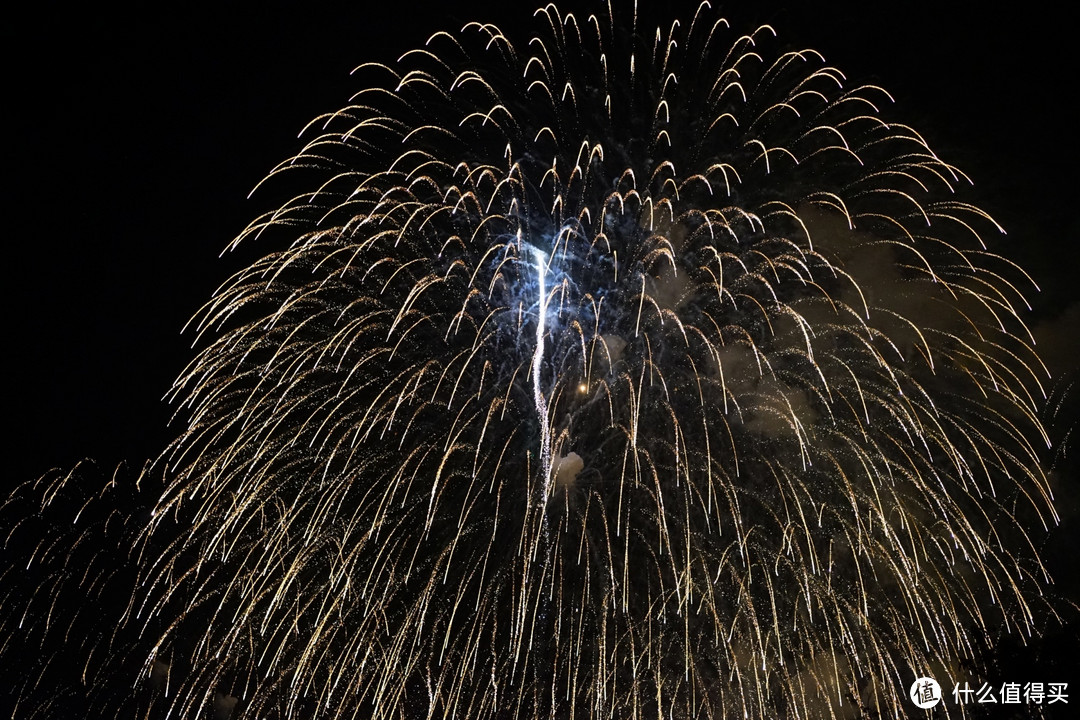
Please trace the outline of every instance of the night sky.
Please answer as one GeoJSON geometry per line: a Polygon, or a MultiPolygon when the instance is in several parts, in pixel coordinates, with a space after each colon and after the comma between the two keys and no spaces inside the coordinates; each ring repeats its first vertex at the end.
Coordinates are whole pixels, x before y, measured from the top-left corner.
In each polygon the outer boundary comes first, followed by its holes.
{"type": "MultiPolygon", "coordinates": [[[[61,12],[38,3],[24,21],[5,23],[3,95],[6,273],[15,290],[7,294],[8,417],[9,487],[90,456],[108,472],[121,460],[136,468],[160,451],[178,428],[168,429],[171,408],[161,399],[190,358],[194,334],[180,329],[220,283],[265,249],[253,245],[219,259],[225,245],[272,202],[245,196],[267,172],[302,146],[296,135],[309,119],[342,106],[356,87],[348,72],[363,61],[391,62],[439,29],[457,29],[467,20],[491,20],[508,32],[531,16],[522,3],[391,3],[372,11],[365,3],[253,3],[246,12],[197,9],[182,3],[128,12],[95,4],[61,12]]],[[[1079,67],[1068,22],[1046,3],[1015,4],[1013,15],[990,14],[985,3],[917,3],[815,2],[718,3],[747,32],[755,22],[770,22],[788,46],[814,47],[852,80],[881,84],[897,99],[887,115],[916,127],[942,158],[962,168],[975,182],[974,199],[1010,231],[999,250],[1022,264],[1041,287],[1031,317],[1049,364],[1059,370],[1075,369],[1080,320],[1077,181],[1080,158],[1074,97],[1079,67]]],[[[1049,541],[1047,558],[1060,572],[1064,532],[1049,541]]],[[[1065,518],[1075,517],[1076,489],[1063,499],[1065,518]]]]}
{"type": "MultiPolygon", "coordinates": [[[[16,459],[11,478],[25,479],[89,456],[108,468],[123,460],[138,465],[171,437],[164,395],[189,358],[193,334],[179,334],[185,322],[225,278],[261,250],[254,247],[219,260],[222,249],[253,217],[272,206],[246,195],[274,165],[301,148],[296,135],[307,121],[344,103],[355,88],[348,71],[365,60],[392,61],[436,30],[480,17],[510,27],[529,18],[525,9],[429,3],[363,11],[359,3],[268,4],[243,15],[172,8],[162,17],[83,9],[63,14],[40,13],[36,20],[7,30],[32,41],[27,49],[6,41],[5,163],[10,292],[8,346],[12,358],[9,437],[16,459]]],[[[818,49],[852,79],[880,83],[898,100],[893,114],[922,132],[936,152],[974,178],[977,201],[1010,231],[1004,251],[1023,264],[1045,291],[1034,297],[1033,325],[1055,319],[1080,297],[1074,275],[1078,229],[1075,211],[1076,116],[1066,103],[1078,68],[1062,23],[1039,13],[1008,16],[939,11],[934,2],[888,6],[841,2],[813,12],[809,3],[746,3],[759,9],[727,16],[772,24],[785,42],[818,49]]]]}

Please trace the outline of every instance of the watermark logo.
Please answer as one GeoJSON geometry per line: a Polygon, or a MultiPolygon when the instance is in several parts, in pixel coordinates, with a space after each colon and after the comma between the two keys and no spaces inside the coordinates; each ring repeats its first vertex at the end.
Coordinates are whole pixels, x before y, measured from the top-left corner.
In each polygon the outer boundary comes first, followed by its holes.
{"type": "MultiPolygon", "coordinates": [[[[1051,682],[1035,681],[1027,682],[1009,681],[996,686],[986,682],[973,686],[967,681],[954,683],[951,693],[954,705],[985,704],[1031,704],[1038,705],[1069,704],[1068,682],[1051,682]]],[[[912,703],[919,708],[928,710],[942,703],[946,703],[946,699],[938,682],[930,677],[923,676],[916,679],[909,689],[909,697],[912,703]]]]}
{"type": "Polygon", "coordinates": [[[927,677],[919,677],[911,686],[909,693],[910,698],[915,705],[922,709],[929,709],[934,707],[941,701],[942,697],[940,685],[933,678],[927,677]]]}

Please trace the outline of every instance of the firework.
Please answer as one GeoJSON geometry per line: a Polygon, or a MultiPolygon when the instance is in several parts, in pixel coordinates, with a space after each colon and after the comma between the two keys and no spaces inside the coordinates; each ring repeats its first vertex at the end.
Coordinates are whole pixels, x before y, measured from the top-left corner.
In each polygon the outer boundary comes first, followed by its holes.
{"type": "Polygon", "coordinates": [[[769,26],[743,36],[703,5],[693,16],[655,27],[607,8],[593,16],[538,10],[535,34],[510,39],[488,24],[440,34],[391,65],[364,64],[355,72],[360,89],[346,108],[312,122],[304,150],[271,173],[266,185],[307,190],[256,221],[237,239],[279,247],[225,283],[195,321],[203,348],[174,387],[186,428],[157,464],[167,486],[138,544],[139,583],[123,621],[151,644],[145,672],[170,675],[161,703],[176,717],[194,717],[235,696],[246,716],[272,718],[577,717],[815,717],[901,713],[905,687],[928,668],[955,667],[993,627],[1033,633],[1045,574],[1024,529],[1055,521],[1038,455],[1047,438],[1037,418],[1044,373],[1019,314],[1030,282],[1019,268],[986,248],[995,221],[962,198],[969,179],[935,154],[913,128],[884,119],[885,89],[850,83],[815,51],[777,52],[769,26]]]}
{"type": "Polygon", "coordinates": [[[137,676],[141,659],[134,632],[120,623],[120,613],[133,597],[137,572],[127,556],[139,529],[140,514],[134,509],[153,501],[154,497],[140,497],[126,481],[120,467],[108,482],[91,462],[81,462],[68,472],[51,471],[35,481],[20,486],[0,504],[0,544],[0,626],[3,630],[0,661],[6,679],[0,699],[11,718],[107,717],[128,706],[132,678],[137,676]]]}

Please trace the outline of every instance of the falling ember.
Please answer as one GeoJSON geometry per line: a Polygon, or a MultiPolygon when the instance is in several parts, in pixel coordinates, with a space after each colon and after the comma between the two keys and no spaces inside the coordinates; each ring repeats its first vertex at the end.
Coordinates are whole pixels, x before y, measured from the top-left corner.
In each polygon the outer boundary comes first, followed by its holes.
{"type": "Polygon", "coordinates": [[[435,36],[391,65],[361,64],[350,105],[309,124],[307,146],[263,181],[294,189],[293,200],[257,219],[234,242],[265,244],[268,254],[232,278],[196,316],[201,350],[173,388],[187,425],[156,466],[168,485],[140,539],[139,588],[125,617],[148,641],[145,676],[167,673],[169,692],[156,700],[175,717],[198,717],[219,706],[251,718],[806,718],[904,714],[907,683],[927,668],[965,663],[990,627],[1034,633],[1046,576],[1026,530],[1056,522],[1039,454],[1048,441],[1037,418],[1045,373],[1019,312],[1031,282],[1017,266],[987,249],[998,224],[963,197],[969,178],[936,155],[914,129],[887,119],[885,89],[851,83],[813,50],[777,52],[770,26],[740,35],[704,3],[693,16],[648,31],[609,4],[599,16],[563,14],[551,4],[536,13],[536,33],[513,38],[479,22],[435,36]]]}

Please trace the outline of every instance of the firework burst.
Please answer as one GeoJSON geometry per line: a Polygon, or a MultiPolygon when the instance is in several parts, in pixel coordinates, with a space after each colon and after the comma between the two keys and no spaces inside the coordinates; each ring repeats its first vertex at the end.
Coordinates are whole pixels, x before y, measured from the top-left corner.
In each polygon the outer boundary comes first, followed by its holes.
{"type": "Polygon", "coordinates": [[[511,39],[489,24],[439,34],[392,65],[362,64],[350,105],[309,125],[307,145],[264,182],[305,191],[252,224],[239,238],[282,246],[233,277],[195,319],[204,347],[174,387],[187,426],[157,464],[168,485],[140,542],[140,588],[125,618],[154,643],[146,669],[174,668],[165,703],[177,717],[196,717],[224,694],[242,698],[245,717],[333,717],[819,717],[902,712],[903,689],[927,667],[956,667],[992,627],[1033,633],[1044,571],[1023,528],[1055,520],[1038,455],[1047,438],[1037,418],[1043,372],[1019,315],[1030,280],[985,243],[1000,227],[961,195],[969,179],[934,153],[915,129],[883,119],[884,89],[850,83],[815,51],[777,52],[769,26],[741,36],[703,5],[693,16],[657,27],[607,8],[593,16],[538,10],[535,35],[511,39]]]}

